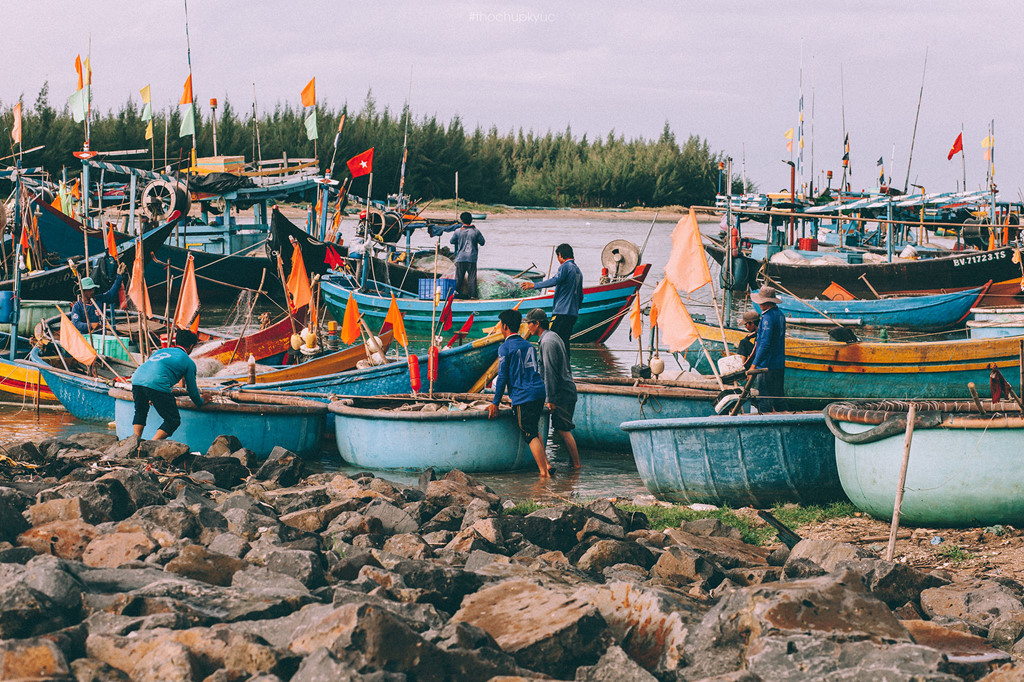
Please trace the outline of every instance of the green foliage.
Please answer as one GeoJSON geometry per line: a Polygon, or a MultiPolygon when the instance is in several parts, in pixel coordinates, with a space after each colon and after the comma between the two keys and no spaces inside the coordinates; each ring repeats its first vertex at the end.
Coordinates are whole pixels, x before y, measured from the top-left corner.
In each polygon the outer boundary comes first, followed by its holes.
{"type": "Polygon", "coordinates": [[[520,501],[514,506],[503,511],[505,515],[525,516],[538,510],[546,506],[534,501],[520,501]]]}
{"type": "MultiPolygon", "coordinates": [[[[693,134],[680,145],[667,123],[657,140],[628,139],[613,132],[592,141],[574,135],[570,127],[560,133],[499,132],[497,128],[466,130],[459,116],[445,122],[433,117],[409,118],[406,194],[423,199],[449,199],[455,197],[455,172],[459,173],[459,199],[486,204],[592,207],[711,204],[718,187],[718,163],[724,156],[711,150],[707,141],[693,134]]],[[[338,110],[317,106],[319,140],[306,140],[303,109],[284,104],[258,116],[259,146],[251,109],[238,110],[224,99],[217,113],[218,153],[254,159],[309,158],[318,155],[321,168],[326,169],[334,155],[333,142],[342,115],[347,117],[336,154],[335,177],[345,176],[344,161],[374,146],[374,196],[398,192],[407,111],[379,110],[371,91],[357,113],[346,106],[338,110]]],[[[23,140],[26,148],[45,144],[45,149],[26,158],[27,165],[44,167],[55,178],[66,168],[69,175],[77,175],[81,167],[70,153],[83,147],[84,127],[74,122],[65,102],[59,110],[50,105],[48,84],[44,84],[32,106],[23,110],[23,140]]],[[[105,151],[149,148],[139,106],[130,100],[117,111],[93,112],[90,148],[105,151]]],[[[176,106],[169,111],[154,111],[154,147],[157,166],[176,166],[187,160],[193,140],[178,137],[181,110],[176,106]]],[[[208,156],[213,154],[213,129],[206,107],[196,107],[197,155],[208,156]]],[[[0,140],[9,142],[13,105],[1,105],[0,110],[0,140]]],[[[367,178],[355,180],[352,192],[365,193],[367,178]]],[[[148,165],[148,153],[133,163],[148,165]]],[[[10,153],[4,144],[0,156],[10,153]]]]}
{"type": "Polygon", "coordinates": [[[970,559],[972,556],[959,545],[951,545],[942,549],[937,552],[938,555],[953,563],[960,563],[970,559]]]}

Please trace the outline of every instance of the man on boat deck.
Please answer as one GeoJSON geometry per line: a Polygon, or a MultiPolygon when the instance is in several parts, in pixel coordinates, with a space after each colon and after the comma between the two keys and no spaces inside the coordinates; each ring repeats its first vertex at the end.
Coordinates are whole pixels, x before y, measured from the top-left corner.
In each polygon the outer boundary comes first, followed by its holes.
{"type": "Polygon", "coordinates": [[[153,439],[160,440],[171,436],[181,422],[179,412],[171,389],[183,379],[192,402],[199,408],[204,404],[196,382],[196,364],[189,356],[199,339],[191,330],[176,330],[174,346],[157,350],[132,375],[132,386],[135,410],[133,422],[134,436],[141,437],[147,421],[150,405],[155,409],[160,417],[164,420],[153,439]]]}
{"type": "Polygon", "coordinates": [[[498,350],[498,370],[494,385],[495,394],[492,404],[488,405],[488,418],[494,418],[498,413],[499,405],[507,387],[517,424],[534,457],[542,478],[550,477],[552,469],[546,455],[544,443],[540,435],[540,423],[546,395],[544,382],[539,372],[536,349],[518,333],[522,320],[522,315],[518,310],[510,309],[502,312],[499,316],[500,331],[505,339],[498,350]]]}
{"type": "Polygon", "coordinates": [[[580,469],[581,465],[575,440],[572,434],[574,427],[573,419],[577,398],[576,386],[572,376],[564,343],[558,335],[550,332],[548,320],[544,309],[537,308],[529,311],[526,318],[527,326],[530,336],[539,336],[538,344],[541,374],[544,382],[547,406],[550,412],[553,428],[563,440],[568,451],[573,469],[580,469]]]}
{"type": "Polygon", "coordinates": [[[82,278],[80,286],[81,296],[72,306],[70,319],[79,332],[86,334],[99,328],[102,321],[102,306],[106,305],[111,309],[115,309],[119,302],[118,292],[121,286],[123,275],[126,271],[127,267],[125,263],[119,263],[117,274],[111,287],[108,291],[102,294],[94,293],[99,287],[90,276],[82,278]]]}
{"type": "Polygon", "coordinates": [[[581,271],[575,263],[573,249],[568,243],[561,243],[556,248],[555,253],[560,265],[554,277],[536,283],[526,282],[521,285],[524,290],[541,289],[554,286],[552,318],[550,324],[550,330],[554,332],[563,340],[567,358],[571,357],[571,337],[583,299],[583,279],[581,271]]]}
{"type": "Polygon", "coordinates": [[[461,212],[460,217],[461,226],[455,232],[449,242],[456,246],[455,266],[456,270],[456,286],[459,297],[466,299],[477,299],[477,271],[478,247],[486,244],[483,235],[472,223],[472,215],[468,212],[461,212]]]}
{"type": "Polygon", "coordinates": [[[760,305],[762,310],[761,320],[757,328],[753,361],[748,372],[758,369],[768,370],[756,377],[756,388],[758,392],[757,407],[760,412],[764,413],[788,410],[784,387],[785,347],[786,319],[777,306],[779,302],[775,288],[767,285],[761,287],[758,292],[751,294],[751,299],[760,305]]]}
{"type": "Polygon", "coordinates": [[[744,357],[744,369],[750,369],[753,359],[753,353],[756,343],[756,332],[761,318],[755,310],[750,310],[743,313],[742,319],[742,323],[747,332],[746,336],[739,342],[737,349],[740,356],[744,357]]]}

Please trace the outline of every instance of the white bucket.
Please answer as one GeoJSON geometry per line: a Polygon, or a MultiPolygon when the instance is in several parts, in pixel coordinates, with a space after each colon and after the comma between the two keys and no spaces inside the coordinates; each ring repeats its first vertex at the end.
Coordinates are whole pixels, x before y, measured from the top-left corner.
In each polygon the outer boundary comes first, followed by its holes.
{"type": "Polygon", "coordinates": [[[720,375],[727,375],[736,373],[744,370],[744,359],[739,353],[722,357],[718,361],[718,368],[720,375]]]}

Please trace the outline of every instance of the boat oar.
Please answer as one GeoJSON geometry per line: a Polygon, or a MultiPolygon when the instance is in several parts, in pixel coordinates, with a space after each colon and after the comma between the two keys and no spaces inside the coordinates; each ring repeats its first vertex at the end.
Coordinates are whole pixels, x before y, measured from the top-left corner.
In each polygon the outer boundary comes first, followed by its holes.
{"type": "MultiPolygon", "coordinates": [[[[906,477],[916,414],[916,404],[911,401],[907,417],[907,425],[905,435],[904,450],[899,474],[889,539],[885,556],[885,560],[891,562],[893,558],[899,525],[899,520],[905,488],[906,477]]],[[[974,391],[972,382],[970,386],[973,394],[978,395],[974,391]]]]}
{"type": "Polygon", "coordinates": [[[863,281],[872,292],[875,295],[876,299],[881,299],[881,297],[868,280],[865,274],[861,274],[859,278],[863,281]]]}
{"type": "Polygon", "coordinates": [[[802,539],[799,535],[794,532],[769,512],[765,510],[758,510],[758,516],[771,526],[776,529],[779,540],[790,549],[794,548],[802,539]]]}
{"type": "Polygon", "coordinates": [[[749,371],[747,380],[741,393],[736,403],[730,412],[730,416],[736,416],[740,411],[744,402],[748,397],[757,375],[762,374],[768,371],[767,369],[757,368],[749,371]]]}

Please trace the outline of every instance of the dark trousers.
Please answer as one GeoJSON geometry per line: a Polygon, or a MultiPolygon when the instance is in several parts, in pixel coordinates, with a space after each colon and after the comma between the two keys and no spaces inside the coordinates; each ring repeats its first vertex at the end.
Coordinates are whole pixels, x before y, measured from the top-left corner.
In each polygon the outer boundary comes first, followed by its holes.
{"type": "Polygon", "coordinates": [[[764,413],[788,411],[788,404],[785,397],[784,382],[784,369],[769,369],[766,373],[757,375],[756,388],[758,392],[757,407],[759,412],[764,413]]]}
{"type": "Polygon", "coordinates": [[[135,410],[133,424],[142,426],[146,425],[150,404],[155,409],[160,417],[164,420],[159,429],[170,435],[177,429],[181,421],[175,399],[172,394],[137,385],[132,385],[133,399],[135,410]]]}
{"type": "Polygon", "coordinates": [[[477,290],[477,263],[473,262],[456,262],[455,265],[457,293],[460,297],[466,299],[475,299],[478,297],[477,290]]]}
{"type": "Polygon", "coordinates": [[[549,329],[560,337],[564,344],[566,352],[567,360],[571,357],[571,348],[570,341],[577,316],[561,315],[555,315],[551,320],[549,329]]]}

